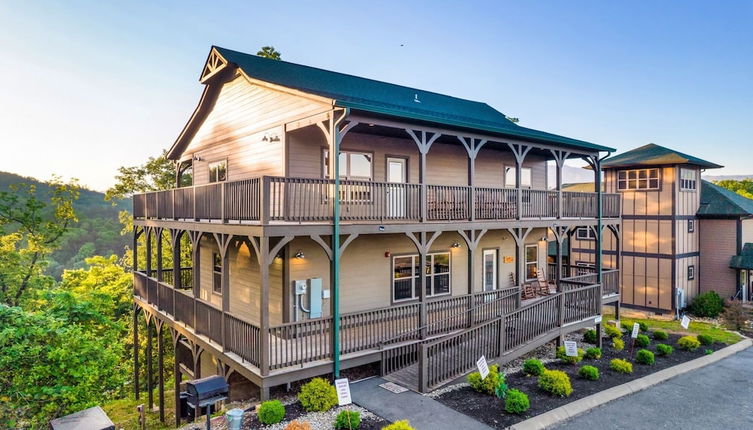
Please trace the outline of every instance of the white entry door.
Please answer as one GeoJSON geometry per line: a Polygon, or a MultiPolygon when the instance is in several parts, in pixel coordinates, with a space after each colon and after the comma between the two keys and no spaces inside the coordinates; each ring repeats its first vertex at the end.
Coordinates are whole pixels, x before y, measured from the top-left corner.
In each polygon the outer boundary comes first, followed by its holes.
{"type": "Polygon", "coordinates": [[[494,291],[497,287],[497,273],[498,249],[483,250],[483,291],[494,291]]]}
{"type": "Polygon", "coordinates": [[[387,157],[387,182],[397,185],[387,187],[386,191],[387,195],[387,215],[392,218],[400,218],[405,216],[406,208],[406,191],[404,185],[407,181],[407,164],[405,159],[401,158],[395,158],[387,157]]]}

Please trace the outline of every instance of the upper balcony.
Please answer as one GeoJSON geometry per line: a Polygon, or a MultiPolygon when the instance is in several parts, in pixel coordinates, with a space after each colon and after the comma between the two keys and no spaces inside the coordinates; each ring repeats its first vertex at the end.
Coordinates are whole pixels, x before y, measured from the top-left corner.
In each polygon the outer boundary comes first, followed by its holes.
{"type": "MultiPolygon", "coordinates": [[[[481,221],[541,219],[594,219],[598,217],[597,194],[584,192],[562,192],[551,190],[500,188],[345,180],[340,180],[340,220],[347,223],[391,223],[481,221]]],[[[214,183],[133,195],[133,214],[136,219],[149,219],[231,223],[268,224],[273,222],[292,223],[327,223],[333,220],[334,180],[325,179],[263,176],[244,180],[214,183]]],[[[619,194],[603,194],[603,218],[619,218],[621,213],[619,194]]]]}

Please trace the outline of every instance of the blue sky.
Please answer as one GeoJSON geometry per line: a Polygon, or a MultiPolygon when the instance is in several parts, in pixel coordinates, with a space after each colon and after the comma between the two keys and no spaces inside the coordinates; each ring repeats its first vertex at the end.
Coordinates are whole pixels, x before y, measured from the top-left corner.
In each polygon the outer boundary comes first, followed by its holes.
{"type": "Polygon", "coordinates": [[[170,146],[195,107],[202,89],[197,79],[211,44],[254,53],[262,45],[274,45],[286,60],[483,101],[528,126],[617,148],[622,151],[653,141],[728,166],[712,174],[753,174],[753,1],[701,2],[697,1],[629,2],[578,1],[456,2],[433,1],[327,2],[110,2],[50,1],[0,3],[0,144],[3,150],[0,169],[48,179],[52,173],[79,178],[84,184],[100,191],[111,184],[117,166],[136,164],[170,146]]]}

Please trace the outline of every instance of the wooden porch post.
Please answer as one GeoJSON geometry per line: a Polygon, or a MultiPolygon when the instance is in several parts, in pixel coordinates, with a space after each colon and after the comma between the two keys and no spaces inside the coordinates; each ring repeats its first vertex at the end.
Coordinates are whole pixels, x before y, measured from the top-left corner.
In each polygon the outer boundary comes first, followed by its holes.
{"type": "Polygon", "coordinates": [[[147,328],[147,341],[146,354],[147,376],[147,393],[149,409],[150,411],[153,410],[154,405],[153,394],[153,374],[152,357],[153,353],[152,349],[153,333],[151,318],[148,317],[146,320],[147,328]]]}
{"type": "Polygon", "coordinates": [[[519,220],[523,218],[523,212],[522,177],[522,171],[524,160],[527,154],[533,147],[518,144],[507,143],[513,154],[516,161],[516,181],[517,207],[516,218],[519,220]]]}
{"type": "Polygon", "coordinates": [[[229,282],[229,246],[233,239],[233,235],[215,233],[214,236],[220,251],[221,265],[222,269],[221,274],[221,310],[222,314],[221,325],[221,344],[224,350],[226,343],[226,315],[229,310],[230,299],[229,282]]]}
{"type": "Polygon", "coordinates": [[[518,308],[521,305],[522,299],[522,293],[525,282],[525,240],[532,230],[532,226],[526,229],[519,228],[507,228],[508,232],[512,235],[516,243],[516,272],[519,290],[516,304],[518,308]]]}
{"type": "Polygon", "coordinates": [[[419,326],[422,327],[420,334],[421,339],[426,338],[427,334],[426,326],[428,322],[428,317],[426,300],[427,294],[426,295],[427,279],[426,271],[427,255],[427,250],[425,246],[426,242],[426,232],[420,232],[420,240],[422,245],[419,251],[419,277],[418,277],[420,285],[419,294],[420,307],[419,326]]]}
{"type": "Polygon", "coordinates": [[[470,189],[469,199],[468,203],[469,207],[469,220],[474,222],[476,218],[475,205],[475,160],[479,151],[487,141],[486,139],[465,138],[458,135],[458,140],[462,143],[466,150],[468,155],[468,185],[470,189]]]}
{"type": "Polygon", "coordinates": [[[562,173],[564,164],[571,153],[563,151],[558,150],[550,149],[556,163],[556,189],[558,193],[558,207],[557,218],[563,218],[563,192],[562,188],[563,182],[563,177],[562,173]]]}
{"type": "Polygon", "coordinates": [[[163,358],[164,352],[163,325],[160,320],[155,320],[156,328],[158,351],[158,394],[159,414],[160,422],[165,422],[165,410],[164,387],[164,362],[163,358]]]}
{"type": "Polygon", "coordinates": [[[404,130],[409,134],[416,144],[419,150],[419,174],[420,194],[421,216],[421,221],[425,222],[428,216],[427,201],[427,193],[426,176],[427,164],[426,157],[432,145],[441,135],[441,133],[435,132],[429,135],[428,139],[426,130],[416,131],[409,129],[404,130]],[[416,133],[420,133],[420,137],[416,134],[416,133]]]}
{"type": "Polygon", "coordinates": [[[158,227],[154,230],[156,233],[156,256],[157,262],[156,272],[157,280],[161,282],[163,280],[162,269],[162,263],[163,265],[162,259],[163,255],[162,254],[162,235],[163,229],[158,227]]]}
{"type": "Polygon", "coordinates": [[[468,272],[467,276],[468,284],[467,288],[468,294],[468,301],[467,305],[468,309],[467,322],[468,327],[472,326],[474,320],[472,310],[475,304],[474,300],[476,292],[475,289],[476,282],[475,271],[475,257],[478,246],[482,237],[486,234],[487,230],[486,229],[477,231],[472,229],[467,232],[459,229],[457,232],[464,240],[468,249],[468,257],[467,268],[468,272]]]}
{"type": "MultiPolygon", "coordinates": [[[[260,267],[260,358],[260,371],[262,376],[267,376],[269,373],[269,352],[270,346],[269,329],[270,325],[269,304],[269,237],[261,236],[258,243],[258,256],[260,267]]],[[[266,401],[266,398],[261,399],[266,401]]]]}
{"type": "Polygon", "coordinates": [[[192,281],[193,305],[193,310],[192,314],[193,316],[192,327],[197,328],[197,299],[200,297],[201,277],[200,267],[201,255],[200,245],[202,233],[194,231],[188,231],[189,237],[192,244],[191,254],[192,256],[192,281]]]}
{"type": "Polygon", "coordinates": [[[133,228],[133,238],[132,253],[133,271],[134,273],[139,270],[138,263],[138,237],[142,234],[144,230],[140,229],[135,225],[133,228]]]}
{"type": "Polygon", "coordinates": [[[139,369],[139,347],[138,324],[138,320],[139,306],[134,303],[133,308],[133,369],[134,391],[135,399],[139,400],[140,396],[139,369]]]}
{"type": "Polygon", "coordinates": [[[152,277],[152,238],[153,234],[151,228],[147,228],[146,236],[145,253],[145,269],[147,277],[152,277]]]}
{"type": "Polygon", "coordinates": [[[179,336],[178,332],[171,328],[170,330],[172,341],[174,356],[173,370],[174,374],[174,395],[175,417],[175,426],[179,428],[181,420],[180,399],[180,389],[181,375],[178,357],[178,346],[179,336]]]}

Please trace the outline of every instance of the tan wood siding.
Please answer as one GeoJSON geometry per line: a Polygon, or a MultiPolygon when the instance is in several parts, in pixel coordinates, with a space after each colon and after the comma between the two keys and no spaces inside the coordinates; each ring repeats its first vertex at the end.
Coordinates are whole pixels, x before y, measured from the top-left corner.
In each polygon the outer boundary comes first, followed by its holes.
{"type": "Polygon", "coordinates": [[[194,162],[194,184],[203,184],[208,182],[208,163],[218,160],[227,159],[228,165],[228,180],[236,180],[263,175],[284,175],[283,163],[284,145],[282,124],[287,121],[308,116],[322,111],[328,108],[324,103],[274,90],[249,83],[244,77],[239,76],[224,85],[213,108],[184,152],[183,159],[192,155],[202,160],[194,162]],[[264,134],[280,136],[280,141],[263,141],[264,134]]]}

